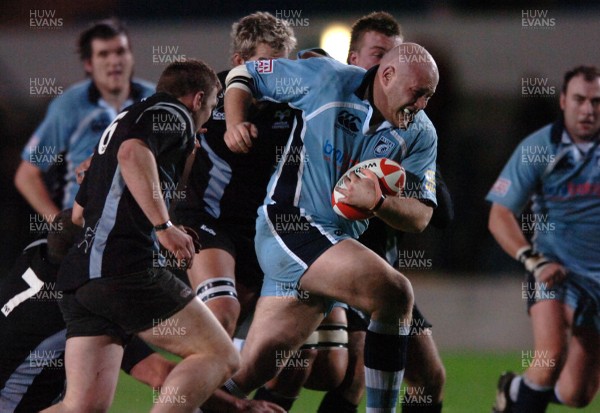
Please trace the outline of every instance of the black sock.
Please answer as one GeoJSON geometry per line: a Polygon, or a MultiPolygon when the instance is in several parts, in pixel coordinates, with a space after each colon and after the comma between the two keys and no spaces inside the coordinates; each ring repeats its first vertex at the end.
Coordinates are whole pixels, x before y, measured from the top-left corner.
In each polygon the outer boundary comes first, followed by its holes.
{"type": "Polygon", "coordinates": [[[293,397],[285,396],[271,390],[270,390],[263,386],[258,389],[255,394],[254,397],[255,400],[263,400],[268,401],[274,403],[289,411],[297,398],[293,397]]]}
{"type": "Polygon", "coordinates": [[[512,408],[513,413],[544,413],[554,392],[552,388],[544,390],[535,390],[525,383],[525,378],[523,377],[520,384],[517,399],[512,408]]]}
{"type": "Polygon", "coordinates": [[[442,413],[442,402],[438,403],[426,404],[405,404],[407,403],[402,404],[402,413],[442,413]]]}
{"type": "Polygon", "coordinates": [[[358,413],[358,406],[353,404],[349,401],[345,399],[342,395],[334,391],[328,391],[324,397],[318,409],[317,413],[358,413]]]}

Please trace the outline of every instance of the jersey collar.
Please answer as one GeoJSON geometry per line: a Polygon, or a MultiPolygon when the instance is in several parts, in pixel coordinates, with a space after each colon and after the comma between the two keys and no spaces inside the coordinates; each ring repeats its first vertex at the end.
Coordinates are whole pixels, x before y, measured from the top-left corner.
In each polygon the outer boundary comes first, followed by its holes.
{"type": "MultiPolygon", "coordinates": [[[[129,99],[135,102],[139,101],[143,96],[143,89],[141,85],[131,80],[130,85],[130,90],[129,99]]],[[[90,81],[90,85],[88,89],[88,100],[94,104],[98,104],[98,102],[101,98],[101,94],[99,90],[93,81],[90,81]]]]}

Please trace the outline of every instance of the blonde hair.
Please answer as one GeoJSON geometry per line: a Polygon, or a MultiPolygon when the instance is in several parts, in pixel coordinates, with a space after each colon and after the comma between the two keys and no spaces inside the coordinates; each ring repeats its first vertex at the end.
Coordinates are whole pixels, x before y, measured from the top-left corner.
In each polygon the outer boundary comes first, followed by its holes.
{"type": "Polygon", "coordinates": [[[232,25],[231,36],[232,42],[231,49],[231,54],[239,54],[242,59],[247,60],[255,54],[256,46],[260,43],[265,43],[275,50],[283,50],[289,53],[293,50],[297,42],[292,29],[286,21],[278,18],[267,12],[256,12],[241,19],[232,25]]]}

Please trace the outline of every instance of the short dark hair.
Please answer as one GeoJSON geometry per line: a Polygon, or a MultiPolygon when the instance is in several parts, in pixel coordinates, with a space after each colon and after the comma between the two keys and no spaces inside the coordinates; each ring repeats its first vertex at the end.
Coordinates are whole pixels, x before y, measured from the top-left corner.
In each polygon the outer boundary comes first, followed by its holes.
{"type": "Polygon", "coordinates": [[[593,82],[596,78],[600,77],[600,71],[594,66],[587,66],[581,65],[565,73],[562,88],[562,93],[565,94],[569,83],[571,79],[579,75],[583,75],[586,82],[593,82]]]}
{"type": "Polygon", "coordinates": [[[400,24],[396,21],[392,15],[386,12],[381,11],[379,12],[373,12],[358,19],[353,25],[351,31],[351,37],[349,51],[356,51],[359,43],[365,33],[369,31],[375,31],[390,37],[395,36],[402,36],[400,24]]]}
{"type": "Polygon", "coordinates": [[[72,209],[67,209],[62,211],[56,216],[52,222],[52,225],[56,227],[57,230],[49,231],[47,238],[47,255],[50,262],[54,264],[59,264],[67,254],[69,250],[75,242],[77,235],[83,230],[72,222],[72,209]]]}
{"type": "Polygon", "coordinates": [[[189,59],[185,61],[173,62],[165,68],[161,75],[156,88],[156,92],[165,92],[177,98],[200,91],[204,91],[207,95],[211,92],[213,88],[222,89],[217,76],[213,69],[200,60],[189,59]]]}
{"type": "Polygon", "coordinates": [[[101,39],[105,40],[113,38],[120,35],[125,35],[129,41],[129,38],[127,30],[124,24],[119,20],[115,18],[111,18],[92,23],[90,27],[81,33],[78,40],[78,53],[81,60],[86,60],[92,58],[92,48],[91,44],[94,39],[101,39]]]}

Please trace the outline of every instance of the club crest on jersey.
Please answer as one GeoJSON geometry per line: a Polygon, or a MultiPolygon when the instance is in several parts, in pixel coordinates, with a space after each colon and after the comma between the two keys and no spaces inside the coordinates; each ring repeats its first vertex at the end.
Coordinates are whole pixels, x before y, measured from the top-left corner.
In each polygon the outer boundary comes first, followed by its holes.
{"type": "Polygon", "coordinates": [[[510,180],[503,178],[498,178],[494,185],[493,186],[491,192],[499,196],[504,197],[507,193],[512,183],[510,180]]]}
{"type": "Polygon", "coordinates": [[[255,62],[256,71],[259,73],[264,74],[269,74],[273,72],[274,62],[275,61],[268,59],[270,60],[259,60],[255,62]]]}
{"type": "Polygon", "coordinates": [[[285,129],[290,127],[290,125],[288,121],[289,116],[290,118],[291,113],[290,109],[285,109],[287,110],[280,110],[276,111],[274,115],[275,121],[272,126],[272,129],[285,129]]]}
{"type": "Polygon", "coordinates": [[[378,141],[375,145],[373,152],[376,157],[387,157],[391,152],[396,145],[396,143],[389,139],[384,136],[381,136],[378,141]]]}

